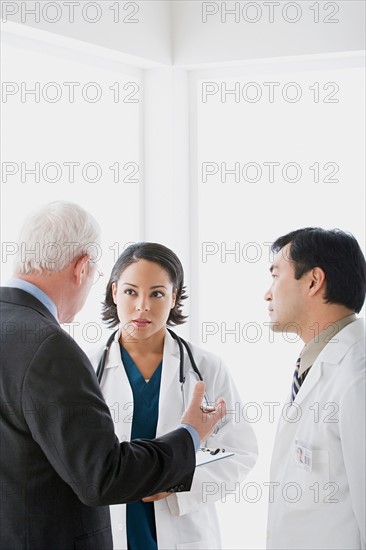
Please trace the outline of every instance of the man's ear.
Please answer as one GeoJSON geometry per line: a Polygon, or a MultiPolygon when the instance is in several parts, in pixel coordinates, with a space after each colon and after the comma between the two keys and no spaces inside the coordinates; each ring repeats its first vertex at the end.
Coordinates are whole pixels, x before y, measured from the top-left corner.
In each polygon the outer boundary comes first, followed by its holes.
{"type": "Polygon", "coordinates": [[[77,259],[74,265],[74,269],[73,273],[74,279],[77,285],[81,285],[85,280],[89,273],[89,268],[88,263],[89,257],[88,255],[84,255],[77,259]]]}
{"type": "Polygon", "coordinates": [[[313,296],[319,292],[319,291],[323,291],[325,286],[326,278],[324,271],[320,268],[318,267],[314,267],[309,273],[309,296],[313,296]]]}

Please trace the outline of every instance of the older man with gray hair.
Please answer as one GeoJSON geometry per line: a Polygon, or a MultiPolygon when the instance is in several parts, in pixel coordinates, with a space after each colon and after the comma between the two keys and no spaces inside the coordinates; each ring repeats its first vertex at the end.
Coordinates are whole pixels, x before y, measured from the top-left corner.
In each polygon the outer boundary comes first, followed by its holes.
{"type": "Polygon", "coordinates": [[[63,550],[69,548],[88,550],[112,549],[112,542],[108,504],[132,501],[163,491],[185,491],[190,489],[195,465],[195,451],[225,413],[225,403],[220,401],[213,413],[202,413],[200,408],[204,391],[204,383],[197,383],[196,392],[182,419],[182,425],[172,432],[152,441],[142,440],[118,443],[108,408],[101,394],[95,374],[85,354],[70,336],[58,324],[72,321],[86,301],[97,266],[95,261],[99,244],[99,226],[92,216],[76,204],[59,201],[47,205],[32,216],[23,227],[14,276],[1,291],[0,300],[2,350],[0,376],[1,414],[0,418],[1,434],[0,463],[1,467],[1,523],[0,548],[8,550],[21,548],[63,550]]]}

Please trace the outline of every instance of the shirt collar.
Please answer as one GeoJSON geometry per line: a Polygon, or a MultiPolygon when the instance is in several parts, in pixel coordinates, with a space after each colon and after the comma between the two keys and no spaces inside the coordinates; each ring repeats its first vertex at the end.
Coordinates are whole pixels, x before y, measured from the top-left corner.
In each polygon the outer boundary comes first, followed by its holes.
{"type": "Polygon", "coordinates": [[[51,313],[55,318],[58,321],[57,309],[55,304],[47,294],[34,284],[24,280],[17,277],[13,277],[7,282],[6,286],[19,289],[24,291],[30,294],[41,302],[51,313]]]}
{"type": "Polygon", "coordinates": [[[331,340],[334,336],[349,324],[357,320],[356,314],[351,314],[333,323],[314,337],[314,339],[307,343],[304,347],[300,355],[301,361],[298,375],[299,377],[311,367],[320,353],[331,340]]]}

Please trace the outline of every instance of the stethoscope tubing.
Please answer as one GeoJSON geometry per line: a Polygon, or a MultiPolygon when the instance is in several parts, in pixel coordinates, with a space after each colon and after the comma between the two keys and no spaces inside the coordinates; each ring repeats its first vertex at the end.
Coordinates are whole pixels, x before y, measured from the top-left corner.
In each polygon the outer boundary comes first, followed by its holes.
{"type": "MultiPolygon", "coordinates": [[[[184,347],[188,355],[192,368],[200,381],[204,381],[196,363],[188,343],[182,338],[170,329],[167,329],[169,333],[177,343],[179,350],[179,380],[181,387],[183,398],[183,404],[185,409],[184,386],[185,381],[184,364],[184,347]]],[[[113,342],[118,331],[118,329],[109,336],[109,337],[104,348],[96,370],[96,374],[99,384],[101,384],[102,379],[109,350],[113,342]]],[[[206,392],[205,395],[205,399],[207,406],[209,403],[206,392]]]]}

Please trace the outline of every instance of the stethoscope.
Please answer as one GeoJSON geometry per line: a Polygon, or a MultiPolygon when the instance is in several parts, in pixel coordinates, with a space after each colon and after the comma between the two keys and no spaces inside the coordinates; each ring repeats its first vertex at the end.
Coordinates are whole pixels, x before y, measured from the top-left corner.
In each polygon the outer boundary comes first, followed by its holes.
{"type": "MultiPolygon", "coordinates": [[[[183,410],[185,410],[186,406],[184,391],[185,376],[184,373],[184,348],[186,349],[192,368],[197,376],[198,380],[203,381],[203,378],[196,363],[188,343],[183,338],[179,337],[176,333],[169,329],[167,329],[169,333],[176,341],[178,345],[180,358],[179,361],[179,381],[181,388],[183,403],[183,410]]],[[[105,346],[97,368],[96,373],[99,384],[101,384],[108,353],[118,331],[118,329],[112,333],[108,339],[105,346]]],[[[205,398],[206,406],[210,407],[209,401],[206,392],[204,398],[205,398]]]]}

